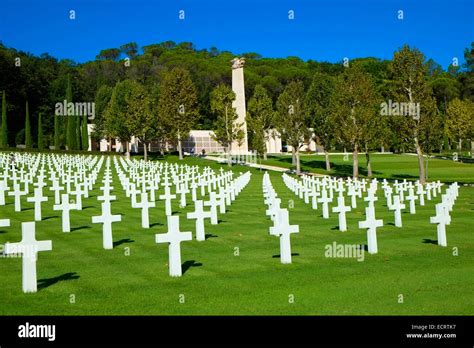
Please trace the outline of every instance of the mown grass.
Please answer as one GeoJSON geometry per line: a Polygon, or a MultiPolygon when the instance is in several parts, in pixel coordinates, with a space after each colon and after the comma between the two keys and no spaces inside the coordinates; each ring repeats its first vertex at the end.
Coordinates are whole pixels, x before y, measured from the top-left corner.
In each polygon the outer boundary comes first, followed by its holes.
{"type": "MultiPolygon", "coordinates": [[[[393,213],[388,211],[381,196],[376,203],[376,217],[384,220],[384,227],[378,230],[379,254],[373,255],[365,254],[362,263],[355,258],[329,258],[325,256],[325,247],[334,242],[348,244],[366,244],[366,232],[357,228],[358,221],[364,219],[362,201],[358,201],[358,207],[347,215],[348,232],[337,231],[337,215],[332,214],[328,220],[322,219],[320,210],[314,211],[287,189],[278,173],[271,173],[271,180],[285,207],[294,202],[294,208],[290,210],[290,222],[300,226],[300,233],[292,236],[293,264],[280,265],[278,238],[268,235],[269,220],[266,216],[261,187],[263,172],[251,168],[252,179],[215,227],[206,222],[206,242],[191,241],[182,243],[183,277],[174,279],[168,276],[168,247],[155,242],[154,234],[166,232],[163,201],[158,201],[150,213],[151,229],[141,229],[139,209],[132,209],[115,175],[113,187],[118,199],[111,204],[113,213],[122,215],[122,222],[113,224],[115,248],[111,250],[103,250],[101,225],[91,223],[91,217],[100,214],[96,188],[83,203],[84,210],[71,212],[72,233],[62,233],[60,212],[52,210],[53,197],[48,190],[49,201],[43,205],[43,221],[37,223],[37,240],[53,240],[53,251],[40,253],[38,263],[39,292],[25,295],[21,290],[21,259],[0,258],[0,314],[7,315],[456,315],[474,315],[474,199],[474,187],[462,187],[453,211],[451,225],[447,227],[448,248],[436,245],[436,226],[429,223],[429,217],[434,215],[434,205],[440,197],[417,209],[417,215],[403,214],[403,229],[393,227],[393,213]],[[399,303],[399,295],[403,295],[403,303],[399,303]],[[294,304],[288,300],[294,295],[294,304]],[[70,302],[73,294],[76,303],[70,302]],[[127,247],[131,255],[126,256],[127,247]]],[[[6,206],[0,207],[0,218],[11,218],[11,227],[0,229],[0,243],[20,241],[21,237],[20,222],[33,221],[33,205],[22,199],[23,212],[15,213],[12,197],[8,197],[6,206]]],[[[412,175],[412,158],[408,156],[374,157],[374,170],[390,174],[398,172],[412,175]]],[[[173,205],[174,214],[180,214],[181,231],[194,231],[194,221],[185,219],[185,213],[192,210],[192,205],[180,210],[177,199],[173,205]]],[[[440,161],[447,166],[439,169],[450,179],[470,176],[453,170],[459,165],[452,162],[440,161]]],[[[203,159],[187,158],[184,163],[206,165],[218,169],[220,165],[203,159]]],[[[247,167],[233,166],[235,172],[247,171],[247,167]]],[[[304,163],[312,163],[313,158],[304,158],[304,163]]],[[[176,161],[176,157],[166,157],[171,161],[176,161]]]]}
{"type": "MultiPolygon", "coordinates": [[[[370,157],[372,164],[373,176],[378,178],[415,180],[419,178],[418,160],[415,155],[387,154],[371,154],[370,157]]],[[[452,182],[457,181],[463,183],[474,183],[474,164],[457,162],[448,159],[444,160],[442,159],[430,158],[428,161],[428,180],[440,180],[444,182],[452,182]]],[[[343,154],[330,155],[331,169],[329,172],[326,171],[325,158],[323,154],[313,155],[301,155],[301,166],[302,170],[316,173],[334,175],[342,177],[352,176],[353,167],[352,164],[352,155],[349,153],[345,159],[343,154]]],[[[274,165],[286,168],[293,168],[291,155],[271,155],[266,161],[262,161],[262,164],[274,165]]],[[[364,154],[359,154],[359,172],[361,177],[367,177],[367,172],[366,160],[364,154]]]]}

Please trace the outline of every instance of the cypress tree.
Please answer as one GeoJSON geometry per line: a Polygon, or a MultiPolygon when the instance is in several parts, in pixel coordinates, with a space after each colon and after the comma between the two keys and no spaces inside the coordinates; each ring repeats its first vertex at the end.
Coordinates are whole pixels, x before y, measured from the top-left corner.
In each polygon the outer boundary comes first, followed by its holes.
{"type": "MultiPolygon", "coordinates": [[[[66,121],[67,123],[66,142],[69,151],[70,150],[76,150],[77,148],[77,144],[76,140],[77,140],[76,130],[77,126],[76,121],[76,115],[71,115],[67,114],[66,121]]],[[[72,89],[71,85],[70,76],[68,76],[67,82],[66,99],[67,103],[72,102],[72,89]]]]}
{"type": "Polygon", "coordinates": [[[54,144],[55,150],[58,150],[60,147],[60,123],[59,116],[55,114],[54,117],[54,144]]]}
{"type": "Polygon", "coordinates": [[[76,147],[79,151],[82,147],[81,146],[81,117],[78,115],[75,116],[76,141],[76,147]]]}
{"type": "Polygon", "coordinates": [[[88,116],[84,115],[82,121],[82,150],[87,151],[89,146],[89,141],[87,125],[87,117],[88,116]]]}
{"type": "Polygon", "coordinates": [[[26,109],[25,128],[25,148],[31,148],[32,143],[31,134],[31,130],[29,114],[29,110],[28,101],[26,103],[26,109]]]}
{"type": "Polygon", "coordinates": [[[42,123],[42,117],[41,112],[38,117],[38,132],[37,141],[39,151],[44,149],[44,139],[42,123]]]}
{"type": "Polygon", "coordinates": [[[7,121],[6,104],[6,100],[5,91],[3,91],[2,100],[2,121],[1,125],[0,142],[0,147],[7,147],[8,145],[8,138],[7,121]]]}

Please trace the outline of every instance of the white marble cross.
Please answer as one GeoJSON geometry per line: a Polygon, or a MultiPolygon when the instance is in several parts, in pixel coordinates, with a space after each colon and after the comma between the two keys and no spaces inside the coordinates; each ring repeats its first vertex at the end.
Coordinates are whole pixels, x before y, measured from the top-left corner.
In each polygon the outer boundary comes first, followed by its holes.
{"type": "Polygon", "coordinates": [[[76,210],[82,210],[82,196],[83,192],[81,189],[82,184],[78,183],[75,187],[75,190],[70,192],[71,195],[75,195],[76,199],[75,202],[76,206],[76,210]]]}
{"type": "Polygon", "coordinates": [[[289,213],[287,209],[280,209],[278,213],[274,222],[274,226],[270,228],[270,234],[275,236],[279,236],[280,240],[280,258],[282,264],[288,264],[292,263],[291,246],[291,242],[290,237],[292,233],[299,233],[299,225],[289,225],[289,213]]]}
{"type": "Polygon", "coordinates": [[[204,204],[206,206],[210,206],[211,218],[211,224],[213,225],[217,225],[218,223],[217,207],[219,203],[216,198],[216,193],[212,191],[211,191],[209,195],[209,201],[205,201],[204,204]]]}
{"type": "Polygon", "coordinates": [[[149,228],[149,208],[154,207],[155,207],[155,202],[149,202],[148,199],[148,193],[146,192],[142,192],[141,195],[141,201],[140,203],[136,203],[135,206],[137,208],[141,208],[142,229],[143,228],[149,228]]]}
{"type": "Polygon", "coordinates": [[[181,252],[180,244],[184,241],[188,241],[192,240],[192,232],[181,232],[179,228],[179,216],[168,216],[168,232],[165,234],[155,234],[156,243],[169,243],[169,275],[173,277],[179,277],[182,275],[181,252]]]}
{"type": "Polygon", "coordinates": [[[190,219],[196,219],[196,237],[197,241],[204,241],[205,239],[205,234],[204,219],[207,218],[211,218],[211,212],[209,211],[204,211],[203,201],[201,200],[196,200],[195,203],[195,211],[193,212],[187,213],[187,218],[190,219]]]}
{"type": "Polygon", "coordinates": [[[172,215],[171,200],[176,198],[176,195],[172,195],[171,192],[170,188],[169,186],[165,186],[165,194],[159,196],[160,199],[164,199],[165,201],[165,206],[166,216],[170,216],[172,215]]]}
{"type": "Polygon", "coordinates": [[[220,187],[219,189],[219,193],[217,194],[219,206],[219,213],[221,214],[225,214],[226,212],[226,194],[224,188],[220,187]]]}
{"type": "Polygon", "coordinates": [[[140,191],[136,189],[136,188],[135,184],[131,183],[129,187],[129,192],[131,200],[131,204],[132,208],[137,208],[137,198],[136,200],[137,195],[140,191]]]}
{"type": "Polygon", "coordinates": [[[356,207],[357,209],[357,203],[356,201],[357,193],[354,185],[350,184],[348,188],[348,190],[347,195],[351,197],[351,207],[355,209],[356,207]]]}
{"type": "Polygon", "coordinates": [[[432,187],[431,183],[427,183],[426,186],[426,197],[429,202],[431,199],[431,191],[432,187]]]}
{"type": "Polygon", "coordinates": [[[5,180],[1,180],[0,183],[0,205],[5,205],[5,191],[6,193],[9,189],[9,188],[6,181],[5,180]]]}
{"type": "Polygon", "coordinates": [[[266,210],[266,215],[269,216],[270,216],[271,220],[274,221],[278,212],[281,208],[280,206],[281,204],[281,199],[279,198],[273,198],[269,206],[269,209],[266,210]]]}
{"type": "Polygon", "coordinates": [[[364,201],[368,201],[369,202],[368,206],[373,208],[374,206],[374,202],[378,200],[378,197],[375,196],[375,189],[371,187],[370,186],[368,190],[367,188],[367,197],[364,197],[364,201]]]}
{"type": "Polygon", "coordinates": [[[196,182],[192,182],[191,187],[191,192],[192,200],[194,203],[197,199],[197,192],[196,192],[198,185],[196,182]]]}
{"type": "Polygon", "coordinates": [[[340,214],[339,215],[339,230],[341,231],[345,231],[347,230],[346,219],[346,212],[348,212],[352,209],[348,206],[345,206],[345,202],[344,197],[345,196],[341,195],[339,196],[338,197],[338,204],[337,206],[332,208],[332,212],[340,214]]]}
{"type": "Polygon", "coordinates": [[[50,191],[54,191],[55,199],[55,203],[53,204],[60,204],[61,200],[60,193],[60,191],[64,189],[64,187],[63,186],[59,186],[59,181],[55,179],[53,179],[53,183],[51,187],[50,186],[50,191]]]}
{"type": "Polygon", "coordinates": [[[109,202],[117,199],[115,195],[110,195],[110,187],[101,187],[101,189],[103,188],[102,192],[102,196],[98,196],[97,199],[97,200],[107,202],[111,203],[109,202]]]}
{"type": "Polygon", "coordinates": [[[449,224],[449,222],[446,213],[446,207],[444,203],[439,203],[435,205],[436,209],[436,216],[432,217],[430,217],[430,223],[435,224],[437,224],[437,231],[438,245],[445,247],[447,246],[446,229],[445,225],[449,224]]]}
{"type": "Polygon", "coordinates": [[[376,229],[383,226],[383,220],[375,220],[375,208],[369,206],[369,207],[365,208],[366,216],[366,220],[362,221],[359,221],[359,229],[367,229],[368,251],[370,254],[374,254],[378,252],[377,241],[376,229]]]}
{"type": "Polygon", "coordinates": [[[106,201],[101,204],[102,210],[102,215],[98,216],[92,216],[92,223],[103,223],[103,249],[113,249],[113,245],[112,224],[114,222],[121,222],[121,215],[112,215],[111,210],[111,205],[109,201],[106,201]]]}
{"type": "Polygon", "coordinates": [[[13,187],[13,191],[8,192],[9,197],[10,196],[14,196],[15,208],[15,212],[20,212],[21,210],[21,196],[26,194],[26,192],[21,191],[20,188],[19,184],[17,184],[15,183],[13,187]]]}
{"type": "Polygon", "coordinates": [[[27,201],[31,203],[34,203],[34,207],[35,221],[42,221],[41,203],[44,202],[48,201],[48,197],[44,196],[43,197],[42,187],[38,187],[34,189],[34,196],[32,197],[27,197],[27,201]]]}
{"type": "Polygon", "coordinates": [[[419,197],[419,200],[420,206],[424,206],[425,205],[424,194],[425,196],[425,191],[423,185],[418,182],[417,185],[416,183],[417,189],[416,193],[419,197]]]}
{"type": "Polygon", "coordinates": [[[177,189],[176,193],[178,194],[179,193],[180,195],[180,207],[182,208],[186,207],[187,202],[186,201],[186,194],[190,192],[188,188],[187,190],[185,183],[181,183],[181,185],[178,185],[179,189],[179,191],[177,189]]]}
{"type": "Polygon", "coordinates": [[[76,209],[76,205],[69,202],[69,195],[66,193],[61,195],[61,204],[55,205],[53,206],[53,210],[57,211],[60,210],[62,211],[62,232],[70,232],[70,210],[72,210],[76,209]]]}
{"type": "Polygon", "coordinates": [[[24,293],[32,293],[37,292],[37,275],[36,264],[38,251],[52,251],[52,241],[37,241],[35,237],[35,222],[22,222],[22,240],[18,243],[5,243],[5,254],[22,254],[22,287],[24,293]]]}
{"type": "Polygon", "coordinates": [[[400,201],[400,197],[397,195],[396,194],[393,198],[393,203],[389,208],[389,210],[393,210],[394,212],[395,226],[398,227],[402,227],[402,223],[401,210],[404,209],[405,209],[405,204],[401,203],[400,201]]]}
{"type": "Polygon", "coordinates": [[[308,195],[311,199],[311,205],[312,209],[317,210],[318,206],[317,205],[317,197],[321,194],[313,188],[309,190],[308,195]]]}
{"type": "Polygon", "coordinates": [[[327,195],[327,191],[324,187],[321,192],[321,196],[318,200],[319,203],[322,203],[322,210],[324,220],[329,218],[329,210],[328,203],[332,201],[331,200],[327,195]]]}
{"type": "Polygon", "coordinates": [[[390,211],[392,205],[393,205],[392,193],[393,191],[391,187],[387,185],[384,189],[384,196],[386,197],[387,207],[390,211]]]}
{"type": "Polygon", "coordinates": [[[414,190],[413,187],[410,187],[409,190],[409,195],[404,198],[409,201],[410,213],[411,214],[415,214],[416,212],[415,200],[419,199],[418,198],[418,196],[414,194],[414,190]]]}

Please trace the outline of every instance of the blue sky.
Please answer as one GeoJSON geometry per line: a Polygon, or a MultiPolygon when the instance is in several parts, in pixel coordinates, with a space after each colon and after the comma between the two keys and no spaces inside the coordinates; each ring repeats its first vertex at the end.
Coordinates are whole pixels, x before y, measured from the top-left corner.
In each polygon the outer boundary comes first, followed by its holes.
{"type": "Polygon", "coordinates": [[[470,0],[303,0],[241,0],[237,1],[181,0],[2,0],[0,15],[0,40],[7,46],[37,54],[46,52],[58,58],[69,58],[79,62],[93,60],[101,49],[115,47],[134,40],[140,46],[169,40],[193,42],[198,49],[214,47],[236,53],[257,52],[266,57],[278,57],[297,56],[305,60],[310,59],[334,62],[340,61],[345,57],[351,58],[371,56],[390,59],[395,50],[406,43],[419,48],[427,57],[432,58],[446,68],[456,56],[462,61],[463,51],[474,39],[474,1],[470,0]],[[69,20],[69,10],[76,10],[76,20],[69,20]],[[404,20],[397,19],[397,10],[404,10],[404,20]],[[185,10],[185,21],[178,19],[179,10],[185,10]],[[294,10],[295,20],[288,20],[288,10],[294,10]]]}

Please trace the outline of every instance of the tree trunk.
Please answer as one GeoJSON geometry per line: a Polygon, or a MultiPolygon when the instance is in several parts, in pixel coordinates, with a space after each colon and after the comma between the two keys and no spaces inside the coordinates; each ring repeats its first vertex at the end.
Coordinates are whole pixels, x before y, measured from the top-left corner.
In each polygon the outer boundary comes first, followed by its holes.
{"type": "Polygon", "coordinates": [[[292,146],[292,164],[293,166],[296,165],[296,155],[295,148],[296,147],[292,146]]]}
{"type": "Polygon", "coordinates": [[[301,171],[300,164],[300,151],[299,146],[296,150],[296,155],[295,153],[296,161],[296,174],[299,175],[301,171]]]}
{"type": "Polygon", "coordinates": [[[126,141],[125,144],[125,155],[127,159],[130,159],[129,143],[129,142],[130,141],[126,141]]]}
{"type": "Polygon", "coordinates": [[[459,139],[459,143],[458,147],[460,152],[462,152],[462,139],[459,139]]]}
{"type": "Polygon", "coordinates": [[[178,147],[179,159],[182,160],[183,160],[182,145],[182,143],[180,138],[178,135],[178,147]]]}
{"type": "Polygon", "coordinates": [[[359,177],[358,164],[358,148],[357,144],[354,145],[353,156],[353,178],[356,179],[359,177]]]}
{"type": "Polygon", "coordinates": [[[108,149],[111,153],[112,149],[112,138],[109,137],[108,148],[108,149]]]}
{"type": "Polygon", "coordinates": [[[426,162],[425,177],[427,181],[428,179],[428,169],[429,157],[426,158],[426,162]]]}
{"type": "Polygon", "coordinates": [[[325,148],[324,152],[325,154],[326,170],[326,171],[330,171],[331,169],[331,167],[329,158],[329,154],[327,150],[325,148]]]}
{"type": "Polygon", "coordinates": [[[366,155],[367,171],[367,175],[368,177],[372,177],[372,171],[371,164],[370,155],[369,151],[366,150],[365,157],[366,155]]]}
{"type": "Polygon", "coordinates": [[[263,158],[266,162],[267,158],[267,154],[265,150],[263,154],[263,158]]]}
{"type": "Polygon", "coordinates": [[[231,148],[231,144],[230,146],[229,144],[227,153],[228,161],[228,167],[232,167],[232,163],[231,148]]]}
{"type": "Polygon", "coordinates": [[[147,144],[148,143],[144,142],[144,160],[147,161],[148,161],[148,153],[147,144]]]}
{"type": "Polygon", "coordinates": [[[424,159],[422,151],[417,139],[415,139],[415,143],[417,155],[418,155],[419,171],[419,179],[421,184],[424,184],[425,182],[425,176],[424,159]]]}

